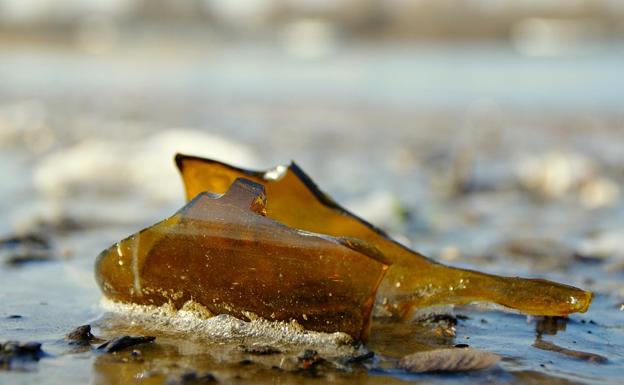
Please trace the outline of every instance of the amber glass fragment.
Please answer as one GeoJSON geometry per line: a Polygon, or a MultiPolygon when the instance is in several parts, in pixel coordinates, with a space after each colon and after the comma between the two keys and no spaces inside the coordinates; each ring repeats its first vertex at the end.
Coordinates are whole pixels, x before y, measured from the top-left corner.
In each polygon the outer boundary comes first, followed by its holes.
{"type": "Polygon", "coordinates": [[[592,299],[592,293],[577,288],[545,280],[498,276],[465,269],[454,268],[437,263],[389,238],[385,233],[340,206],[320,190],[308,176],[293,162],[288,168],[281,166],[269,171],[251,171],[237,168],[212,160],[178,154],[175,159],[184,181],[188,200],[205,191],[220,193],[226,191],[231,183],[238,177],[245,177],[265,186],[268,198],[267,215],[285,225],[309,231],[336,236],[346,236],[360,239],[374,246],[392,262],[380,289],[377,301],[393,314],[402,317],[409,317],[415,309],[425,306],[443,304],[465,304],[477,301],[485,301],[495,303],[533,315],[566,315],[570,313],[586,311],[592,299]]]}
{"type": "Polygon", "coordinates": [[[226,313],[240,318],[253,317],[251,313],[269,320],[296,320],[307,329],[328,332],[342,331],[357,339],[364,339],[368,330],[370,316],[376,292],[389,263],[375,249],[356,240],[309,233],[285,226],[265,216],[265,198],[263,186],[244,179],[237,179],[222,197],[206,193],[199,195],[173,216],[123,240],[101,253],[96,262],[96,278],[105,295],[111,300],[150,305],[172,304],[179,309],[189,300],[200,303],[216,314],[226,313]]]}

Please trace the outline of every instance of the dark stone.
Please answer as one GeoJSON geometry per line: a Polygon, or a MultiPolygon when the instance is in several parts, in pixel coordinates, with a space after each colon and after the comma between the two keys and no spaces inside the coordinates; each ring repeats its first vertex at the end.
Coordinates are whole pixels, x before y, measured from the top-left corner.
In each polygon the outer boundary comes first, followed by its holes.
{"type": "Polygon", "coordinates": [[[14,248],[20,246],[27,246],[31,248],[50,249],[51,247],[51,243],[49,239],[41,234],[33,233],[26,233],[28,234],[15,235],[7,237],[0,239],[0,248],[14,248]]]}
{"type": "Polygon", "coordinates": [[[83,325],[74,329],[74,330],[67,334],[65,338],[71,343],[80,344],[87,344],[96,338],[94,336],[91,332],[91,325],[83,325]]]}
{"type": "Polygon", "coordinates": [[[16,362],[35,362],[45,355],[45,354],[41,348],[41,343],[35,342],[27,342],[23,343],[15,341],[9,341],[5,343],[0,343],[0,369],[12,369],[16,362]]]}
{"type": "Polygon", "coordinates": [[[450,327],[457,325],[459,317],[449,314],[433,314],[426,317],[421,320],[422,322],[429,323],[444,324],[450,327]]]}
{"type": "Polygon", "coordinates": [[[357,356],[351,357],[348,358],[345,362],[348,364],[359,364],[374,358],[375,354],[373,351],[369,351],[365,353],[357,356]]]}
{"type": "Polygon", "coordinates": [[[305,370],[310,369],[325,361],[318,353],[317,351],[311,349],[307,349],[298,357],[300,364],[300,368],[305,370]]]}
{"type": "Polygon", "coordinates": [[[4,263],[9,266],[19,266],[33,262],[44,262],[53,259],[51,241],[45,236],[38,233],[28,233],[20,235],[14,235],[0,239],[0,258],[4,260],[4,263]]]}
{"type": "Polygon", "coordinates": [[[25,265],[30,263],[45,262],[49,261],[54,259],[52,253],[48,250],[26,250],[22,252],[9,253],[11,254],[5,256],[5,264],[9,266],[17,267],[25,265]]]}
{"type": "Polygon", "coordinates": [[[107,353],[112,353],[126,349],[126,348],[154,341],[156,337],[150,336],[120,336],[112,339],[100,345],[97,349],[107,353]]]}
{"type": "Polygon", "coordinates": [[[589,255],[582,254],[577,252],[576,251],[573,255],[573,256],[575,260],[581,263],[590,264],[599,264],[604,263],[605,259],[600,257],[589,255]]]}

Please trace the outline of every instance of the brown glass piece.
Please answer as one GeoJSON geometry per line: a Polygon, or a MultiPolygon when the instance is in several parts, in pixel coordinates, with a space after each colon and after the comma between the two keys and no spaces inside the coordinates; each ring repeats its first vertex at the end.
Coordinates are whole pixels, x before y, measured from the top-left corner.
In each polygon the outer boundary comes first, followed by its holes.
{"type": "Polygon", "coordinates": [[[559,316],[587,310],[592,299],[592,293],[570,286],[540,279],[527,279],[515,277],[504,277],[442,265],[396,242],[379,229],[341,207],[318,188],[312,180],[294,163],[287,167],[280,166],[268,171],[252,171],[238,168],[212,160],[178,154],[175,159],[184,182],[188,200],[205,191],[223,193],[236,178],[243,177],[264,185],[268,196],[267,215],[285,225],[309,231],[336,236],[346,236],[359,239],[374,246],[392,263],[380,287],[380,293],[377,297],[378,302],[394,315],[407,318],[418,308],[431,305],[448,304],[465,304],[477,301],[485,301],[495,303],[533,315],[559,316]]]}
{"type": "Polygon", "coordinates": [[[96,276],[99,285],[108,298],[117,301],[149,305],[171,304],[179,309],[189,300],[199,303],[215,314],[225,313],[244,319],[259,316],[269,320],[296,320],[307,329],[326,332],[343,331],[357,340],[366,338],[376,292],[389,263],[374,249],[357,240],[314,234],[285,226],[266,216],[266,201],[263,186],[245,179],[236,179],[222,196],[201,193],[173,216],[123,240],[101,253],[96,262],[96,276]]]}

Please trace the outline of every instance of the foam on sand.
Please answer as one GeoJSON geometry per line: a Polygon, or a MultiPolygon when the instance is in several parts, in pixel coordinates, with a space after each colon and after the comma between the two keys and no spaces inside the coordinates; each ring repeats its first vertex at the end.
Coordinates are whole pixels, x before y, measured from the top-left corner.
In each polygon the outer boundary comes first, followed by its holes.
{"type": "Polygon", "coordinates": [[[160,306],[150,306],[115,302],[104,298],[101,303],[105,309],[114,315],[117,320],[125,322],[129,325],[155,331],[174,334],[181,333],[188,334],[194,338],[201,338],[221,340],[250,340],[254,343],[262,343],[286,345],[302,345],[313,348],[328,348],[353,351],[353,340],[349,335],[340,332],[326,333],[306,330],[294,320],[290,322],[282,321],[271,321],[258,317],[252,313],[245,315],[250,321],[245,321],[226,314],[213,315],[204,307],[197,303],[189,301],[179,311],[168,304],[160,306]]]}

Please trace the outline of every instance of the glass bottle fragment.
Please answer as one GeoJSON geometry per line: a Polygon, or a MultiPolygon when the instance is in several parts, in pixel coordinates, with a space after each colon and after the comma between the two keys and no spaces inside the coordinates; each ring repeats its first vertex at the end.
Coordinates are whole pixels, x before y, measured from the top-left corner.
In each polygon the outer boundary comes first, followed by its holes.
{"type": "Polygon", "coordinates": [[[357,238],[375,247],[392,263],[379,289],[378,304],[395,316],[408,317],[417,309],[425,306],[445,304],[465,304],[478,301],[492,302],[532,315],[560,316],[587,310],[592,300],[592,293],[570,286],[545,280],[498,276],[466,269],[454,268],[440,264],[398,243],[379,229],[341,207],[318,188],[314,182],[294,163],[287,167],[281,165],[270,171],[254,171],[237,168],[217,161],[178,154],[175,159],[184,181],[187,199],[191,199],[201,192],[223,193],[240,176],[265,186],[268,199],[266,208],[267,216],[285,225],[304,230],[333,236],[357,238]]]}
{"type": "Polygon", "coordinates": [[[316,234],[285,226],[266,216],[266,198],[263,186],[245,179],[235,179],[222,195],[201,193],[173,216],[119,242],[101,253],[96,262],[96,278],[105,295],[115,301],[152,305],[171,304],[180,310],[187,301],[195,301],[216,314],[226,313],[242,319],[251,319],[257,316],[270,320],[295,320],[307,329],[326,332],[345,332],[357,340],[366,338],[376,292],[389,263],[378,251],[359,240],[316,234]]]}

